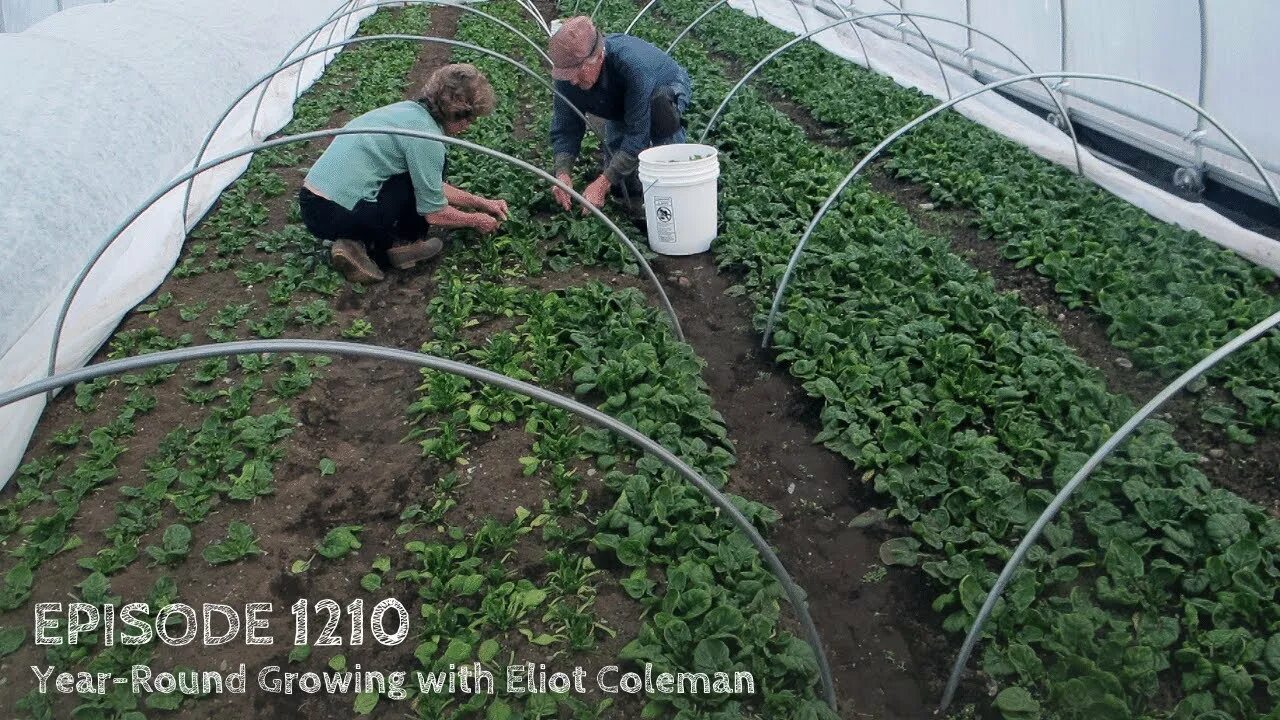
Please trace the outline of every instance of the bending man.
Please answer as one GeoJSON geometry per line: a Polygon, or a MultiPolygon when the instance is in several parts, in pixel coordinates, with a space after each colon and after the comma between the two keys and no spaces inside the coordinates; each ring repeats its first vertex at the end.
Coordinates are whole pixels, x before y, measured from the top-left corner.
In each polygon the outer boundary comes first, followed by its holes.
{"type": "MultiPolygon", "coordinates": [[[[549,49],[556,89],[581,111],[605,119],[606,163],[603,171],[582,193],[588,201],[599,208],[610,190],[616,195],[627,195],[639,201],[642,191],[636,175],[639,153],[650,147],[686,141],[681,121],[692,95],[689,73],[665,53],[644,40],[621,33],[603,35],[586,15],[567,19],[551,39],[549,49]]],[[[572,188],[571,174],[587,127],[558,95],[554,100],[550,135],[555,155],[555,175],[572,188]]],[[[556,201],[568,211],[571,197],[558,188],[554,192],[556,201]]]]}
{"type": "MultiPolygon", "coordinates": [[[[321,239],[333,240],[331,260],[350,282],[371,283],[383,280],[382,265],[404,270],[439,254],[443,243],[435,237],[423,239],[431,225],[443,228],[471,228],[486,234],[494,232],[507,216],[507,202],[480,197],[444,183],[446,145],[436,140],[384,134],[338,135],[310,170],[299,195],[302,218],[308,230],[321,239]]],[[[463,133],[475,119],[493,112],[496,101],[490,82],[471,64],[451,64],[437,69],[424,85],[417,100],[400,102],[370,111],[348,122],[347,128],[386,127],[453,136],[463,133]]]]}

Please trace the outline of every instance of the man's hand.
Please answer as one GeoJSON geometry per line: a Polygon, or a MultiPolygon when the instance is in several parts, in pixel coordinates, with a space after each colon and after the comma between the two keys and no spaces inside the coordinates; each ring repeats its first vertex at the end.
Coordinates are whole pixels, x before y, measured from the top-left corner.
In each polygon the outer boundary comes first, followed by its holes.
{"type": "Polygon", "coordinates": [[[505,200],[478,198],[477,209],[483,212],[502,220],[508,219],[508,206],[505,200]]]}
{"type": "MultiPolygon", "coordinates": [[[[556,202],[566,211],[570,210],[572,199],[568,192],[556,185],[553,189],[553,196],[556,202]]],[[[573,188],[573,182],[571,177],[568,173],[562,172],[557,175],[557,179],[569,187],[573,188]]]]}
{"type": "Polygon", "coordinates": [[[474,213],[472,216],[471,227],[477,231],[486,235],[491,234],[497,230],[500,224],[499,220],[494,217],[481,213],[474,213]]]}
{"type": "MultiPolygon", "coordinates": [[[[587,201],[593,206],[597,208],[602,207],[604,203],[611,184],[606,175],[601,175],[586,188],[583,194],[587,201]]],[[[589,208],[583,208],[583,214],[585,215],[589,212],[589,208]]]]}

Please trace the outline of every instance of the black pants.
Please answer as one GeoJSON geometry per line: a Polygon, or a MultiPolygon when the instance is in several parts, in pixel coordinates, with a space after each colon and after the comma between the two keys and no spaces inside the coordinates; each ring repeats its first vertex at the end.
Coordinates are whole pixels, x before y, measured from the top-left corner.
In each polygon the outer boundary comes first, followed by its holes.
{"type": "Polygon", "coordinates": [[[303,187],[298,194],[302,219],[309,232],[323,240],[349,239],[362,243],[374,261],[383,266],[389,265],[387,251],[397,239],[411,240],[425,235],[430,227],[424,217],[417,212],[413,185],[409,173],[404,173],[390,178],[384,182],[375,201],[361,200],[351,211],[303,187]]]}

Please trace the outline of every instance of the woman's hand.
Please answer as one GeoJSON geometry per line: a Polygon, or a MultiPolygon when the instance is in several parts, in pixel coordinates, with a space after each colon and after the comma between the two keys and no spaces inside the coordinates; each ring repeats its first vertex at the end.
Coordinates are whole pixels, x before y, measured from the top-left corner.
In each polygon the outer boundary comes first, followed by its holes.
{"type": "Polygon", "coordinates": [[[471,227],[481,233],[486,235],[491,234],[499,228],[501,222],[496,218],[483,213],[473,213],[471,217],[471,227]]]}
{"type": "Polygon", "coordinates": [[[502,220],[508,219],[508,206],[506,200],[496,199],[477,198],[478,201],[476,209],[502,220]]]}

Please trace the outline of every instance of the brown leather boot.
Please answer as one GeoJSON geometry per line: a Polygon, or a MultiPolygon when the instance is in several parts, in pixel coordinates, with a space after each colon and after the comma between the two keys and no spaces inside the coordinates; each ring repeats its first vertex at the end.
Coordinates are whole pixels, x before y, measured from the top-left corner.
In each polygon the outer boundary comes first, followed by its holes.
{"type": "Polygon", "coordinates": [[[371,284],[382,281],[385,277],[382,271],[368,255],[362,244],[348,240],[338,240],[331,246],[331,261],[335,268],[340,271],[349,282],[360,284],[371,284]]]}
{"type": "Polygon", "coordinates": [[[431,259],[440,253],[443,248],[443,243],[439,238],[429,237],[427,239],[396,246],[389,249],[388,254],[392,266],[401,270],[409,269],[413,267],[419,262],[431,259]]]}

